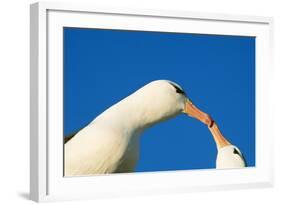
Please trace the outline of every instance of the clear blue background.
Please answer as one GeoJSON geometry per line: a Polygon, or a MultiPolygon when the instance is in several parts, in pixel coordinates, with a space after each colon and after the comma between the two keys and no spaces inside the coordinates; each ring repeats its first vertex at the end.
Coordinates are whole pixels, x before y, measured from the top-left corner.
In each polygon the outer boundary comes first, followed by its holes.
{"type": "MultiPolygon", "coordinates": [[[[198,107],[210,114],[217,122],[223,133],[230,141],[241,149],[249,166],[255,166],[255,38],[249,37],[187,34],[133,31],[108,30],[69,28],[64,28],[64,136],[80,129],[86,125],[107,108],[119,101],[150,81],[161,79],[169,79],[181,85],[185,90],[187,94],[198,107]]],[[[141,157],[137,167],[137,171],[155,171],[215,168],[216,147],[208,128],[198,121],[183,114],[170,120],[157,125],[146,131],[141,139],[141,157]]]]}

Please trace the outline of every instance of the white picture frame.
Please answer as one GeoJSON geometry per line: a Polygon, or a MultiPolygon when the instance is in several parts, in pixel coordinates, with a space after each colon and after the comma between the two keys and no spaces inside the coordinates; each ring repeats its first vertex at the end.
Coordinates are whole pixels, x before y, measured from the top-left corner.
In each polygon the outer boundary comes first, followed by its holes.
{"type": "Polygon", "coordinates": [[[30,168],[30,198],[36,202],[47,201],[136,195],[198,191],[234,189],[239,188],[268,187],[273,185],[273,162],[272,158],[273,138],[271,118],[272,113],[271,104],[272,95],[269,91],[271,87],[272,71],[273,19],[269,17],[248,16],[178,11],[166,11],[114,8],[98,8],[93,5],[62,3],[53,3],[40,2],[31,5],[30,20],[30,78],[31,101],[30,168]],[[75,27],[100,28],[184,32],[206,34],[237,35],[256,36],[256,167],[234,170],[202,170],[180,171],[133,174],[119,174],[102,176],[63,178],[62,139],[53,138],[62,132],[62,58],[62,29],[65,26],[75,27]]]}

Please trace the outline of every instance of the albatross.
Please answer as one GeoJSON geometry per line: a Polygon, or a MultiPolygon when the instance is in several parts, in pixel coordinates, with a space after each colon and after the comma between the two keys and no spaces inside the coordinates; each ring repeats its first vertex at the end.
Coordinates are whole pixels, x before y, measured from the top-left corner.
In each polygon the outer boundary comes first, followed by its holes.
{"type": "Polygon", "coordinates": [[[72,136],[70,140],[65,143],[64,148],[65,153],[64,168],[64,172],[65,176],[80,176],[100,174],[114,173],[133,172],[138,161],[139,157],[140,135],[147,129],[154,125],[183,113],[197,119],[208,126],[213,122],[210,116],[200,110],[194,105],[180,86],[174,82],[166,80],[156,80],[142,87],[135,92],[109,108],[95,118],[92,122],[72,136]]]}
{"type": "Polygon", "coordinates": [[[247,165],[242,153],[237,146],[231,144],[222,134],[219,129],[217,124],[214,121],[209,125],[209,129],[212,134],[217,147],[217,151],[216,166],[217,169],[223,169],[242,168],[247,166],[247,165]]]}

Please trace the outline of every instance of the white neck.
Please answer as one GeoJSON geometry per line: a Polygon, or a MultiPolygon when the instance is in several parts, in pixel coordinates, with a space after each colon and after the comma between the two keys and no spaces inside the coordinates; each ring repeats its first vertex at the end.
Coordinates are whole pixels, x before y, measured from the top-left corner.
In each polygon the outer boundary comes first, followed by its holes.
{"type": "Polygon", "coordinates": [[[181,113],[180,108],[178,108],[172,100],[175,100],[172,98],[163,99],[162,96],[158,96],[152,89],[151,91],[145,87],[141,89],[112,106],[106,110],[96,118],[93,122],[99,122],[106,123],[111,126],[117,127],[121,129],[127,130],[129,132],[141,132],[145,129],[150,127],[162,121],[166,120],[175,116],[181,113]]]}

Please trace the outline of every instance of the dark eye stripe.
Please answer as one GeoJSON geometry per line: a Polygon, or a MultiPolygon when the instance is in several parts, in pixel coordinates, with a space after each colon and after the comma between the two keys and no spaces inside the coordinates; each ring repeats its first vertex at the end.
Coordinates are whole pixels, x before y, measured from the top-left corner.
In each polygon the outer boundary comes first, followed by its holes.
{"type": "Polygon", "coordinates": [[[236,154],[240,155],[240,154],[237,149],[234,148],[234,149],[233,153],[236,154]]]}
{"type": "Polygon", "coordinates": [[[234,148],[233,152],[234,154],[238,154],[243,160],[245,164],[245,167],[247,167],[247,163],[243,155],[239,153],[237,149],[234,148]]]}
{"type": "Polygon", "coordinates": [[[176,90],[177,93],[181,94],[185,94],[185,92],[177,86],[171,83],[170,83],[176,90]]]}

